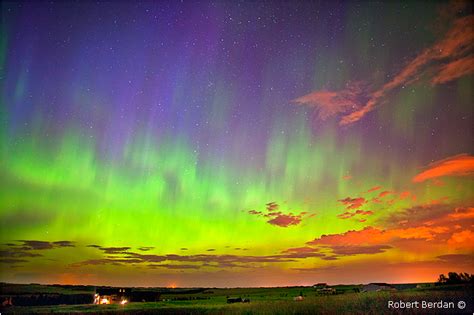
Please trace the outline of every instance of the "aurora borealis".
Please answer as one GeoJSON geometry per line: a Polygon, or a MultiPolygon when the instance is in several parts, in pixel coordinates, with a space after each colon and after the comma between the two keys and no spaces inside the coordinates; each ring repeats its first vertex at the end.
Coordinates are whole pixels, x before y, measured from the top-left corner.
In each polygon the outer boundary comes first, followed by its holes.
{"type": "Polygon", "coordinates": [[[472,3],[419,1],[395,2],[313,1],[220,1],[6,2],[1,3],[0,76],[0,281],[145,286],[249,286],[310,285],[317,282],[346,283],[434,281],[441,272],[474,272],[473,103],[474,41],[472,3]]]}

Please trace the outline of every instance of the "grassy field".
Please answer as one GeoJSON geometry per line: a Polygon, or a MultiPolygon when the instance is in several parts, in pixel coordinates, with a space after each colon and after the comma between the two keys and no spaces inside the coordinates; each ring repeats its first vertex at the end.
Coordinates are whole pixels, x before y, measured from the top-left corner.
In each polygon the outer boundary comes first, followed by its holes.
{"type": "Polygon", "coordinates": [[[410,288],[402,291],[382,292],[354,293],[354,286],[347,286],[339,287],[338,294],[325,296],[317,293],[315,289],[308,287],[269,288],[215,289],[205,289],[195,294],[182,294],[182,292],[170,290],[167,294],[162,294],[163,302],[131,303],[124,305],[69,305],[21,307],[15,306],[3,309],[1,314],[16,314],[49,313],[59,314],[80,313],[102,314],[110,313],[133,314],[275,314],[415,314],[473,314],[472,286],[456,286],[434,287],[423,289],[410,288]],[[386,307],[389,300],[398,301],[454,301],[455,308],[446,310],[432,309],[413,309],[391,310],[386,307]],[[226,304],[227,296],[249,298],[251,303],[244,303],[226,304]],[[457,307],[457,303],[462,300],[468,304],[462,311],[457,307]],[[301,293],[306,298],[302,301],[294,301],[293,298],[301,293]]]}

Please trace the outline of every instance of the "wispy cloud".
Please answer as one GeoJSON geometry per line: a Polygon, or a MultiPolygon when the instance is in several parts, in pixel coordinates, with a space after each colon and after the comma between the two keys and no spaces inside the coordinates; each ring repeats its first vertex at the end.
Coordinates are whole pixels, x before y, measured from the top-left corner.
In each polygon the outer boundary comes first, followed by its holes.
{"type": "Polygon", "coordinates": [[[331,246],[332,250],[335,255],[344,256],[349,256],[365,254],[375,254],[382,253],[391,248],[393,248],[391,246],[387,245],[361,245],[357,246],[351,245],[353,246],[347,245],[342,245],[338,246],[331,246]]]}
{"type": "Polygon", "coordinates": [[[306,246],[304,247],[290,248],[285,250],[281,252],[282,256],[286,258],[306,258],[315,257],[322,258],[326,256],[325,254],[321,253],[319,248],[309,247],[310,246],[306,246]]]}
{"type": "Polygon", "coordinates": [[[442,66],[439,69],[439,71],[432,80],[432,84],[442,84],[456,79],[465,75],[470,74],[474,72],[474,56],[469,56],[464,58],[457,60],[442,66]]]}
{"type": "Polygon", "coordinates": [[[109,254],[117,254],[124,253],[131,249],[131,247],[100,247],[98,248],[104,252],[104,253],[109,254]]]}
{"type": "Polygon", "coordinates": [[[364,89],[356,88],[359,84],[348,83],[345,89],[337,91],[316,91],[295,99],[293,102],[316,108],[322,120],[332,116],[342,115],[340,125],[350,125],[358,121],[386,100],[387,96],[398,88],[412,84],[424,76],[429,76],[432,84],[443,84],[474,72],[474,60],[472,54],[474,46],[474,16],[470,15],[454,20],[451,27],[442,38],[432,46],[423,50],[389,81],[379,88],[369,93],[364,89]]]}
{"type": "Polygon", "coordinates": [[[44,250],[63,247],[75,247],[74,242],[70,241],[60,241],[50,242],[46,241],[30,240],[22,240],[18,242],[22,242],[21,249],[24,250],[44,250]]]}
{"type": "Polygon", "coordinates": [[[183,263],[195,263],[197,267],[206,264],[206,266],[220,266],[245,267],[245,265],[257,263],[270,263],[291,262],[299,258],[314,257],[325,256],[322,254],[312,253],[308,253],[305,255],[298,255],[294,253],[287,253],[278,255],[256,256],[224,255],[199,254],[195,255],[186,255],[168,254],[164,255],[148,254],[143,254],[131,252],[124,254],[98,259],[89,259],[71,264],[71,267],[80,267],[90,265],[117,265],[140,264],[148,265],[152,264],[168,262],[183,263]]]}
{"type": "Polygon", "coordinates": [[[155,248],[153,247],[139,247],[138,249],[141,251],[149,251],[155,248]]]}
{"type": "Polygon", "coordinates": [[[70,241],[57,241],[53,242],[34,240],[21,240],[14,242],[5,244],[4,243],[0,252],[0,262],[7,264],[15,264],[23,262],[27,262],[30,258],[41,257],[44,255],[38,253],[38,251],[43,251],[66,247],[75,247],[74,242],[70,241]]]}
{"type": "Polygon", "coordinates": [[[347,211],[343,213],[338,215],[337,217],[341,219],[348,219],[359,215],[360,216],[368,216],[373,215],[373,211],[368,210],[368,211],[361,210],[357,210],[353,212],[347,211]]]}
{"type": "Polygon", "coordinates": [[[343,199],[338,200],[338,201],[346,206],[346,209],[357,209],[364,205],[367,201],[365,198],[361,197],[354,198],[348,197],[343,199]]]}
{"type": "Polygon", "coordinates": [[[447,255],[443,255],[437,256],[438,259],[444,262],[446,262],[450,264],[462,265],[471,266],[474,264],[474,256],[471,254],[445,254],[447,255]]]}
{"type": "MultiPolygon", "coordinates": [[[[416,252],[424,251],[429,253],[434,247],[447,248],[463,251],[473,251],[474,235],[471,231],[474,214],[474,207],[460,207],[453,204],[431,204],[419,205],[391,214],[375,222],[386,227],[384,228],[368,226],[360,230],[351,230],[342,233],[323,235],[305,244],[309,247],[323,248],[328,246],[336,256],[341,256],[346,249],[349,253],[352,249],[356,253],[361,253],[365,250],[376,253],[390,249],[386,247],[370,247],[374,246],[389,246],[403,251],[416,252]]],[[[348,218],[353,216],[351,215],[341,215],[340,218],[348,218]]]]}
{"type": "Polygon", "coordinates": [[[333,91],[325,90],[313,92],[293,100],[294,103],[301,105],[305,105],[316,109],[320,119],[324,120],[328,118],[342,113],[346,113],[354,110],[359,107],[364,98],[367,93],[366,89],[360,82],[356,83],[351,82],[346,85],[345,89],[338,91],[333,91]]]}
{"type": "Polygon", "coordinates": [[[202,267],[200,265],[182,264],[149,264],[148,267],[153,269],[158,268],[163,268],[176,270],[199,269],[202,267]]]}
{"type": "Polygon", "coordinates": [[[462,154],[454,156],[429,164],[428,166],[424,171],[415,176],[412,180],[413,182],[417,183],[425,181],[429,179],[435,179],[440,177],[453,176],[474,176],[474,157],[466,154],[462,154]]]}
{"type": "Polygon", "coordinates": [[[381,186],[375,186],[371,188],[366,192],[368,193],[376,191],[381,189],[383,187],[381,186]]]}

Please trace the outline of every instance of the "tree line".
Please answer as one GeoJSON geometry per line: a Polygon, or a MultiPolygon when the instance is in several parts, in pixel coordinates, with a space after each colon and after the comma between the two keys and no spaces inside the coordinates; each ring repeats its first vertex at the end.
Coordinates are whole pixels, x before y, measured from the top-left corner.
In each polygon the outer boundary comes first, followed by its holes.
{"type": "Polygon", "coordinates": [[[439,278],[438,279],[437,284],[457,284],[470,283],[474,283],[474,276],[473,274],[469,274],[465,272],[463,273],[449,272],[447,278],[444,274],[440,274],[439,278]]]}

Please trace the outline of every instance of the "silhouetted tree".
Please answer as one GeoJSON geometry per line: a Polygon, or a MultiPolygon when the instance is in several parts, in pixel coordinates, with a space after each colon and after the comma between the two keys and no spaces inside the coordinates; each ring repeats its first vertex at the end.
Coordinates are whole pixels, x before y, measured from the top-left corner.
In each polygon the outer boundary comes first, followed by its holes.
{"type": "Polygon", "coordinates": [[[440,274],[439,278],[438,279],[437,284],[460,284],[465,283],[474,282],[474,275],[466,273],[463,273],[449,272],[447,278],[444,274],[440,274]]]}
{"type": "Polygon", "coordinates": [[[447,283],[447,279],[448,280],[444,274],[440,274],[439,278],[438,279],[438,283],[443,284],[447,283]]]}

